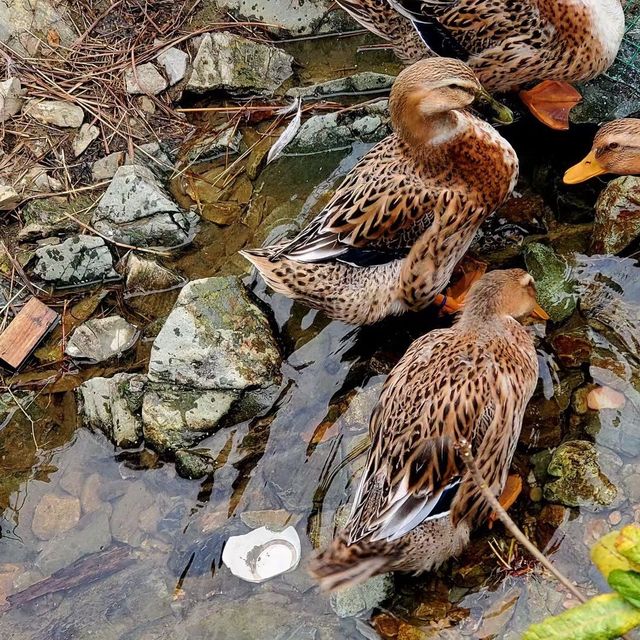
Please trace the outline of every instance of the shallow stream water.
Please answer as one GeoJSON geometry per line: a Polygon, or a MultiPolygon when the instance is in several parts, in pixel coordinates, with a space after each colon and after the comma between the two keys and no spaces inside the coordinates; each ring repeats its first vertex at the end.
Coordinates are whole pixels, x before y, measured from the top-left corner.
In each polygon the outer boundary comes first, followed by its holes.
{"type": "MultiPolygon", "coordinates": [[[[354,488],[357,461],[334,478],[318,510],[317,490],[367,431],[368,416],[387,373],[413,339],[443,322],[429,312],[362,329],[346,326],[268,291],[237,255],[237,250],[292,228],[291,220],[318,210],[328,190],[369,147],[359,143],[351,149],[279,160],[253,179],[242,221],[224,227],[205,220],[193,246],[165,263],[189,279],[239,273],[271,316],[284,356],[281,387],[273,391],[270,408],[251,420],[227,426],[197,445],[216,461],[216,471],[200,481],[180,479],[172,463],[147,450],[115,450],[105,437],[83,428],[78,422],[73,391],[40,394],[26,413],[16,409],[0,427],[0,598],[22,592],[65,566],[68,549],[87,548],[86,564],[60,579],[67,587],[21,598],[0,616],[0,636],[9,639],[121,639],[315,640],[374,638],[517,638],[531,622],[571,605],[571,598],[515,547],[500,525],[479,532],[469,550],[434,574],[420,577],[396,576],[394,592],[377,607],[356,618],[338,619],[327,596],[320,594],[304,568],[315,542],[325,543],[334,531],[334,514],[344,509],[354,488]],[[225,539],[269,522],[294,524],[302,540],[303,560],[295,571],[257,585],[241,582],[220,563],[225,539]],[[53,518],[71,518],[81,509],[80,524],[55,541],[31,526],[45,496],[54,496],[53,518]]],[[[550,132],[523,114],[515,125],[500,131],[514,143],[523,163],[519,196],[486,227],[478,252],[493,265],[521,265],[521,240],[541,239],[566,257],[580,284],[575,294],[583,303],[563,325],[552,323],[538,330],[542,380],[528,415],[514,465],[526,488],[511,512],[532,539],[589,592],[603,588],[588,560],[588,546],[614,526],[640,519],[640,474],[634,472],[640,452],[637,423],[639,288],[635,259],[591,261],[574,256],[588,253],[590,211],[603,180],[576,189],[561,185],[562,171],[587,151],[594,131],[587,126],[566,134],[550,132]],[[602,454],[601,469],[619,489],[615,502],[597,511],[548,503],[541,495],[548,452],[565,439],[595,440],[602,454]],[[597,413],[585,410],[580,394],[594,379],[619,389],[628,397],[625,408],[597,413]],[[598,333],[598,350],[572,360],[587,329],[598,333]],[[560,349],[555,336],[568,332],[575,342],[560,349]]],[[[398,71],[389,53],[355,51],[367,38],[348,38],[337,44],[331,39],[288,45],[304,66],[299,75],[306,82],[329,79],[358,70],[398,71]]],[[[102,311],[120,310],[144,329],[138,350],[117,363],[112,370],[144,371],[150,345],[177,294],[173,292],[134,302],[122,298],[115,286],[100,303],[102,311]]],[[[89,368],[81,376],[106,375],[103,369],[89,368]]],[[[215,165],[192,168],[195,174],[215,165]]]]}

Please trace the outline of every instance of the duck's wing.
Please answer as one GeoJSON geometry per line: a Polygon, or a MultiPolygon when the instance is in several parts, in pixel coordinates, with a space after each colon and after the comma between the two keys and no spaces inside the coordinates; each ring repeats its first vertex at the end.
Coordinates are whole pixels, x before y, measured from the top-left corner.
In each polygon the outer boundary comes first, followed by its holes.
{"type": "Polygon", "coordinates": [[[391,541],[401,537],[426,520],[460,513],[461,502],[465,518],[481,499],[468,488],[470,484],[466,469],[457,452],[456,445],[462,437],[471,442],[480,467],[490,485],[501,489],[517,438],[509,429],[516,423],[507,413],[521,409],[523,394],[512,386],[491,344],[479,346],[473,342],[456,342],[454,329],[432,332],[412,345],[388,378],[371,420],[372,446],[364,474],[357,491],[348,527],[350,544],[362,539],[391,541]]]}
{"type": "Polygon", "coordinates": [[[435,190],[420,177],[418,168],[396,136],[392,135],[378,144],[365,155],[347,176],[325,208],[304,230],[274,253],[273,258],[282,256],[299,261],[314,262],[335,258],[347,253],[354,248],[365,248],[374,243],[378,249],[383,248],[386,240],[391,240],[416,223],[428,226],[431,209],[437,198],[435,190]]]}
{"type": "Polygon", "coordinates": [[[400,13],[411,20],[414,26],[429,49],[439,55],[457,57],[464,60],[495,47],[526,45],[530,40],[543,38],[549,30],[549,24],[542,15],[538,0],[521,0],[517,2],[510,2],[506,0],[388,0],[389,4],[400,13]]]}

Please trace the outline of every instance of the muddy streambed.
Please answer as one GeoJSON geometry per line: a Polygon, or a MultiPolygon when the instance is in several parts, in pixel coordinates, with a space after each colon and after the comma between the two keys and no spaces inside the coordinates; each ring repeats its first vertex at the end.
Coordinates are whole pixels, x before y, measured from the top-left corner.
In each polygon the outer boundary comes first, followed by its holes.
{"type": "MultiPolygon", "coordinates": [[[[295,229],[321,207],[331,189],[371,144],[361,142],[311,155],[286,155],[266,168],[233,172],[222,184],[214,179],[236,159],[233,153],[197,165],[172,181],[172,193],[181,204],[198,206],[204,220],[192,246],[161,261],[186,279],[239,274],[268,316],[282,356],[281,380],[263,394],[258,415],[240,415],[195,446],[195,457],[207,461],[199,480],[181,478],[172,459],[145,448],[121,449],[80,423],[73,389],[44,390],[23,410],[9,403],[0,430],[0,579],[0,634],[4,638],[196,639],[247,640],[394,638],[517,638],[529,623],[571,605],[571,598],[522,554],[499,525],[480,531],[466,553],[434,574],[379,581],[356,594],[331,600],[320,594],[304,569],[314,544],[327,542],[346,507],[361,460],[336,475],[319,504],[318,493],[338,464],[366,433],[368,416],[388,372],[414,338],[444,322],[429,312],[362,329],[339,324],[267,290],[236,252],[295,229]],[[296,570],[256,586],[236,579],[220,561],[227,537],[263,525],[294,525],[302,540],[303,560],[296,570]]],[[[525,487],[512,512],[526,533],[589,593],[604,588],[588,561],[588,547],[611,528],[640,519],[639,353],[640,281],[632,241],[623,258],[592,258],[591,254],[593,206],[606,181],[598,180],[581,187],[562,186],[561,173],[588,150],[595,129],[586,126],[555,134],[524,115],[501,132],[515,145],[523,165],[517,194],[485,227],[473,251],[492,265],[525,265],[534,273],[553,321],[536,329],[541,363],[540,386],[529,408],[514,465],[525,487]],[[617,390],[625,399],[616,408],[590,409],[586,398],[596,384],[617,390]]],[[[117,310],[143,332],[136,348],[110,365],[79,367],[80,379],[146,370],[151,346],[179,291],[129,298],[114,284],[94,303],[104,315],[117,310]]],[[[399,68],[387,52],[355,53],[369,38],[348,38],[336,43],[328,38],[287,46],[303,65],[299,75],[306,84],[365,70],[394,74],[399,68]]],[[[248,145],[269,122],[253,122],[238,126],[248,145]]]]}

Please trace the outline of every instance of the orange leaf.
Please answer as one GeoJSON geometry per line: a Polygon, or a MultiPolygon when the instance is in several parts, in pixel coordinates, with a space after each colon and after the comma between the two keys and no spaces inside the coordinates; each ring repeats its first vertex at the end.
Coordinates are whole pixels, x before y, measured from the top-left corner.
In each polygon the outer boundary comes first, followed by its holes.
{"type": "Polygon", "coordinates": [[[48,43],[51,47],[56,48],[60,45],[60,37],[58,32],[54,29],[50,29],[47,34],[47,39],[48,43]]]}

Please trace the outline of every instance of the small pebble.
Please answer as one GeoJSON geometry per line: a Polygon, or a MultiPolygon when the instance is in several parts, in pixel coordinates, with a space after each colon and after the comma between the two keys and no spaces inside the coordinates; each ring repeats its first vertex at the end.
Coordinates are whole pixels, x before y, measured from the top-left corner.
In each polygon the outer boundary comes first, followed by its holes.
{"type": "Polygon", "coordinates": [[[609,515],[608,520],[611,525],[615,526],[619,524],[621,524],[620,523],[622,519],[622,514],[618,511],[614,511],[609,515]]]}
{"type": "Polygon", "coordinates": [[[531,488],[530,493],[530,497],[531,501],[535,502],[539,502],[542,500],[543,494],[542,488],[538,486],[536,486],[531,488]]]}

